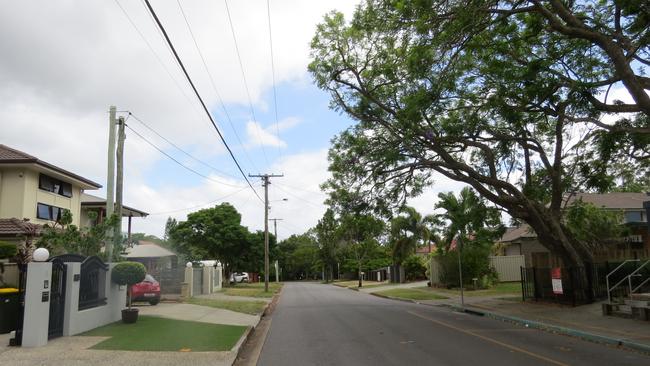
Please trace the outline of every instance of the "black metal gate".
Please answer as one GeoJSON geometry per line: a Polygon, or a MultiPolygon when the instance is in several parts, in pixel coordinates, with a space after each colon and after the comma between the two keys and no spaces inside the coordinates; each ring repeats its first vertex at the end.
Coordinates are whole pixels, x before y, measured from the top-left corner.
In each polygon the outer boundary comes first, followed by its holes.
{"type": "Polygon", "coordinates": [[[62,260],[58,258],[53,258],[52,263],[52,274],[50,286],[50,303],[49,316],[48,339],[59,337],[63,335],[64,314],[65,306],[66,266],[62,260]]]}
{"type": "Polygon", "coordinates": [[[19,274],[19,281],[18,285],[19,295],[19,305],[20,307],[16,325],[15,337],[10,340],[10,346],[20,346],[22,343],[23,323],[24,319],[25,297],[27,274],[27,264],[18,264],[19,274]]]}

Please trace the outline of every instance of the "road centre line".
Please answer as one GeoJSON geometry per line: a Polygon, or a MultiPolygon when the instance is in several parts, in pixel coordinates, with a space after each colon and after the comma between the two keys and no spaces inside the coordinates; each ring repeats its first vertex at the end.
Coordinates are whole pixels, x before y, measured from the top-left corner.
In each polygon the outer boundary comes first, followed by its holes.
{"type": "Polygon", "coordinates": [[[415,316],[432,322],[450,329],[476,337],[488,342],[496,344],[514,351],[516,351],[534,358],[536,358],[555,365],[562,366],[568,366],[568,364],[557,361],[552,359],[515,346],[496,340],[487,337],[470,330],[463,329],[447,323],[410,311],[406,312],[415,316]]]}

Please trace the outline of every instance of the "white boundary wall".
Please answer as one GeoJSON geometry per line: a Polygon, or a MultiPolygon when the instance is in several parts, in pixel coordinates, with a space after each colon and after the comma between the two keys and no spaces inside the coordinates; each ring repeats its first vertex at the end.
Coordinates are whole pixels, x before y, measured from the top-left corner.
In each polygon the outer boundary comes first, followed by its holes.
{"type": "Polygon", "coordinates": [[[115,264],[109,264],[109,269],[106,273],[104,287],[105,285],[105,295],[107,303],[104,305],[80,311],[78,309],[79,301],[80,281],[74,281],[74,275],[80,275],[81,263],[66,263],[67,268],[66,277],[65,309],[63,335],[70,336],[82,333],[107,324],[121,320],[121,310],[126,307],[126,286],[119,286],[111,281],[111,272],[115,264]]]}

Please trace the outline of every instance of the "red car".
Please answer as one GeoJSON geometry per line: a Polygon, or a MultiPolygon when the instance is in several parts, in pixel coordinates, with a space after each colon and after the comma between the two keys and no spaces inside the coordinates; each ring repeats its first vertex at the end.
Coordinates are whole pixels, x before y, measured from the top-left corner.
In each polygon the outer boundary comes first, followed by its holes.
{"type": "Polygon", "coordinates": [[[147,274],[145,277],[144,281],[141,282],[132,286],[132,302],[140,301],[149,302],[149,304],[154,305],[158,304],[160,301],[160,286],[159,282],[154,279],[151,275],[147,274]]]}

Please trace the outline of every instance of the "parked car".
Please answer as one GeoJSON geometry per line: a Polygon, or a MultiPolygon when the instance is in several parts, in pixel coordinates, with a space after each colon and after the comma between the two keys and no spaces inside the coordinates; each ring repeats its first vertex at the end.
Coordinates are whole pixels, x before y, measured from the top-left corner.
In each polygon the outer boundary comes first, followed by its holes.
{"type": "Polygon", "coordinates": [[[241,283],[243,282],[248,283],[249,281],[249,276],[247,272],[236,272],[231,274],[230,279],[230,283],[241,283]]]}
{"type": "Polygon", "coordinates": [[[147,302],[152,305],[155,305],[159,303],[161,298],[160,291],[160,286],[159,282],[155,280],[153,276],[147,274],[142,282],[139,283],[132,286],[132,301],[142,301],[147,302]]]}

